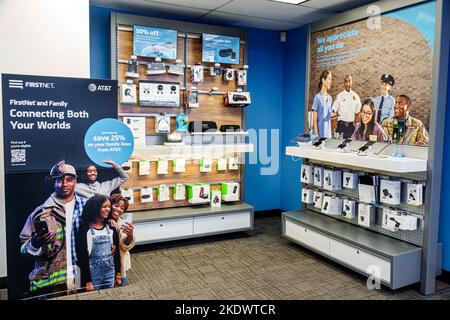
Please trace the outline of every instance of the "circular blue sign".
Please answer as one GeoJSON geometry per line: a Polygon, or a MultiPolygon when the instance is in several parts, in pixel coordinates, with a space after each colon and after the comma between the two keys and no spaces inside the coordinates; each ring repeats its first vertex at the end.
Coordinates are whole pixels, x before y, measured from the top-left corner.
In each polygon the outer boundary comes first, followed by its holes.
{"type": "Polygon", "coordinates": [[[96,164],[103,167],[111,167],[111,164],[106,164],[103,162],[112,160],[113,161],[120,165],[129,160],[134,148],[134,138],[131,131],[128,126],[116,119],[108,118],[97,121],[87,130],[84,140],[84,144],[85,150],[89,158],[96,164]]]}

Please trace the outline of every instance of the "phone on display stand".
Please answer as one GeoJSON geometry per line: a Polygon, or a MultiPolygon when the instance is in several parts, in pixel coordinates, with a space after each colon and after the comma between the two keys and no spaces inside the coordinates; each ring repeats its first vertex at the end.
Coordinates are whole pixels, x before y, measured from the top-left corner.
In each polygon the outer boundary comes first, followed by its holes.
{"type": "Polygon", "coordinates": [[[347,138],[336,148],[341,149],[343,149],[347,147],[348,145],[349,144],[350,144],[352,140],[351,138],[347,138]]]}
{"type": "Polygon", "coordinates": [[[313,146],[315,147],[319,147],[320,146],[325,142],[327,138],[323,137],[320,138],[316,141],[313,142],[313,146]]]}
{"type": "Polygon", "coordinates": [[[366,143],[366,144],[359,148],[358,153],[358,155],[371,155],[372,151],[371,146],[376,143],[374,141],[370,141],[366,143]]]}

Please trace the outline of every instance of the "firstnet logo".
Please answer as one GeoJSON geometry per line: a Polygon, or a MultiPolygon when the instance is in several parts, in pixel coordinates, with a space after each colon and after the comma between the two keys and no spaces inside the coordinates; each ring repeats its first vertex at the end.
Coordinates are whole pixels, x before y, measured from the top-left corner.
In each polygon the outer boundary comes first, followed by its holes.
{"type": "Polygon", "coordinates": [[[15,80],[11,79],[10,81],[9,79],[9,88],[24,89],[24,87],[28,88],[51,89],[55,88],[54,83],[34,82],[25,82],[22,80],[15,80]]]}
{"type": "Polygon", "coordinates": [[[23,89],[23,80],[11,80],[13,79],[9,80],[9,88],[23,89]]]}

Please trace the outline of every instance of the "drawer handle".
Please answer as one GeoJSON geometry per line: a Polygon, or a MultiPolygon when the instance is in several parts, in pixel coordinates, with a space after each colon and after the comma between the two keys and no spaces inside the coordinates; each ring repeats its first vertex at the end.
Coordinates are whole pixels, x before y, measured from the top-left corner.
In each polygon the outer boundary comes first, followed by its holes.
{"type": "Polygon", "coordinates": [[[307,232],[307,229],[304,229],[304,232],[307,232]]]}
{"type": "Polygon", "coordinates": [[[160,224],[160,227],[163,227],[163,224],[160,224]]]}
{"type": "Polygon", "coordinates": [[[224,217],[221,217],[222,220],[224,220],[224,217]]]}
{"type": "Polygon", "coordinates": [[[358,253],[356,254],[360,254],[359,250],[355,251],[358,253]]]}

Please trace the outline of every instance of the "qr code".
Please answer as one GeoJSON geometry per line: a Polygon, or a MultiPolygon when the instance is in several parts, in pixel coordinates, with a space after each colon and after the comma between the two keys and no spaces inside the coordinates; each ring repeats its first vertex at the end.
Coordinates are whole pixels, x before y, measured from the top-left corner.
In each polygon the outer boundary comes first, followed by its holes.
{"type": "Polygon", "coordinates": [[[19,163],[26,162],[26,149],[14,149],[16,150],[11,150],[11,163],[19,163]]]}

